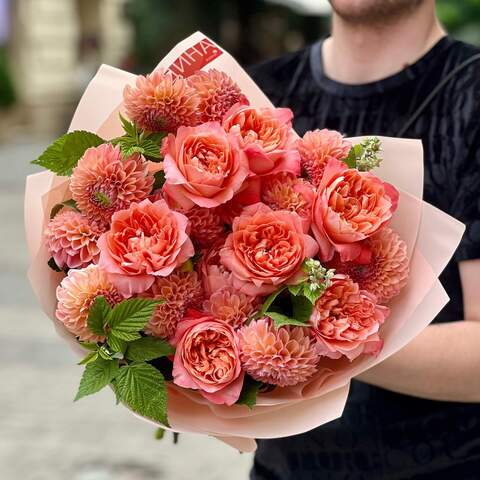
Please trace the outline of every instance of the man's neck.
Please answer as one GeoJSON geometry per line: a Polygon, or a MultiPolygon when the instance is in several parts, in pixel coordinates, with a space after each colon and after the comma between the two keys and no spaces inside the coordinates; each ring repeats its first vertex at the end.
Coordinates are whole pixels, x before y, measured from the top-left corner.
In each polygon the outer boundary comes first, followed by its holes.
{"type": "Polygon", "coordinates": [[[325,40],[322,53],[323,61],[323,66],[326,76],[336,81],[348,84],[361,84],[376,81],[397,73],[420,58],[432,48],[445,34],[434,12],[429,9],[428,2],[425,2],[425,8],[419,8],[408,16],[401,17],[397,21],[382,25],[355,25],[342,19],[334,13],[332,20],[332,36],[325,40]]]}

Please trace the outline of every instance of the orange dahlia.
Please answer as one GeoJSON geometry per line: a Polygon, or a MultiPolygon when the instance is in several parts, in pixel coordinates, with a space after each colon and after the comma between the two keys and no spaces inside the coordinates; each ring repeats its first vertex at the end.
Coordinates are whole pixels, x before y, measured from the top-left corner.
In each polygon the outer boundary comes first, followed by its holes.
{"type": "Polygon", "coordinates": [[[212,293],[209,299],[203,303],[205,311],[210,312],[213,317],[219,320],[222,320],[229,324],[235,329],[239,328],[256,312],[259,305],[257,299],[237,291],[230,287],[225,287],[212,293]]]}
{"type": "Polygon", "coordinates": [[[315,187],[319,185],[322,177],[324,169],[329,160],[333,159],[342,160],[346,158],[352,146],[350,142],[344,138],[339,132],[327,129],[317,130],[306,132],[303,138],[299,139],[296,145],[301,157],[302,168],[306,172],[309,179],[315,187]]]}
{"type": "Polygon", "coordinates": [[[175,132],[180,125],[191,126],[198,123],[198,108],[200,99],[195,90],[186,80],[169,72],[165,72],[161,70],[157,70],[146,76],[138,75],[135,87],[127,85],[123,93],[126,112],[129,118],[144,130],[151,131],[162,131],[175,132]]]}
{"type": "Polygon", "coordinates": [[[200,122],[203,123],[211,121],[221,121],[226,112],[236,103],[248,103],[247,99],[242,93],[238,85],[226,73],[213,69],[206,71],[200,71],[188,78],[188,82],[196,91],[200,98],[198,109],[200,113],[200,122]]]}
{"type": "Polygon", "coordinates": [[[190,221],[190,236],[193,242],[202,248],[207,248],[213,245],[215,241],[225,236],[225,226],[219,214],[217,213],[215,208],[206,208],[195,206],[192,209],[188,210],[185,214],[190,221]]]}
{"type": "Polygon", "coordinates": [[[202,301],[203,297],[203,292],[201,283],[196,272],[186,272],[176,271],[166,277],[157,277],[151,288],[145,295],[151,298],[164,300],[164,302],[157,306],[153,316],[145,328],[145,332],[150,335],[166,339],[171,337],[175,332],[178,323],[184,316],[187,308],[202,301]]]}
{"type": "Polygon", "coordinates": [[[63,268],[82,268],[93,262],[97,261],[99,254],[99,250],[97,246],[98,239],[104,230],[96,221],[90,220],[85,216],[79,212],[71,210],[64,210],[50,220],[44,233],[48,250],[58,267],[63,268]]]}
{"type": "Polygon", "coordinates": [[[316,372],[319,358],[314,341],[310,339],[309,335],[306,329],[299,327],[292,327],[286,326],[275,329],[269,320],[265,318],[252,322],[238,331],[241,351],[240,357],[243,369],[256,380],[266,383],[283,387],[295,385],[306,380],[316,372]]]}
{"type": "Polygon", "coordinates": [[[366,245],[372,254],[370,263],[364,264],[358,264],[354,262],[341,262],[336,255],[333,261],[329,263],[329,268],[335,268],[338,273],[346,274],[351,277],[354,282],[358,283],[361,289],[366,290],[376,296],[378,303],[385,303],[400,293],[401,289],[406,285],[408,279],[409,269],[409,263],[407,253],[407,247],[404,241],[400,239],[399,235],[390,228],[385,227],[368,239],[366,241],[366,245]]]}
{"type": "Polygon", "coordinates": [[[139,202],[148,197],[151,192],[155,177],[148,172],[147,164],[141,155],[135,154],[123,160],[120,147],[115,147],[110,144],[103,144],[99,146],[87,149],[75,168],[71,177],[70,189],[80,211],[92,219],[101,223],[109,223],[114,212],[127,208],[133,202],[139,202]]]}
{"type": "Polygon", "coordinates": [[[96,265],[90,265],[85,268],[80,270],[73,269],[69,271],[67,276],[63,279],[56,292],[58,301],[56,313],[57,319],[65,325],[66,329],[76,336],[82,341],[95,342],[105,340],[105,337],[99,336],[91,332],[88,328],[87,321],[89,310],[97,296],[104,296],[108,303],[112,306],[124,299],[108,279],[106,274],[101,268],[96,265]]]}

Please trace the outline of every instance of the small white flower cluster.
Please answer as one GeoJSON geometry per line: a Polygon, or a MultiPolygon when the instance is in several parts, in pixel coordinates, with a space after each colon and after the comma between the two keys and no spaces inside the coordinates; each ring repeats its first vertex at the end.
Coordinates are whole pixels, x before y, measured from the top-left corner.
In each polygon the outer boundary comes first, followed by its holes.
{"type": "Polygon", "coordinates": [[[320,261],[310,258],[305,261],[304,266],[305,271],[308,276],[309,289],[313,292],[319,290],[322,292],[326,290],[331,284],[331,280],[335,274],[335,269],[328,269],[322,266],[320,261]]]}
{"type": "Polygon", "coordinates": [[[357,158],[356,163],[356,168],[360,171],[368,171],[379,166],[382,160],[381,153],[381,143],[379,137],[370,137],[365,140],[361,142],[362,150],[362,154],[357,158]]]}

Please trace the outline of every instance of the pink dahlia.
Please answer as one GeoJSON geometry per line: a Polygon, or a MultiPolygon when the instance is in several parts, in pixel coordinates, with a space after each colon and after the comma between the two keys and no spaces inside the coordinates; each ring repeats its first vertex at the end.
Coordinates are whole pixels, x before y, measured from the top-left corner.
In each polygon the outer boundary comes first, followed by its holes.
{"type": "Polygon", "coordinates": [[[225,226],[220,216],[215,209],[204,208],[195,206],[185,213],[185,214],[190,221],[190,236],[193,242],[202,248],[207,248],[213,245],[218,239],[225,238],[225,226]]]}
{"type": "Polygon", "coordinates": [[[344,355],[351,361],[363,354],[378,355],[383,345],[378,333],[381,326],[389,314],[389,308],[377,304],[376,298],[370,293],[359,288],[358,284],[345,275],[336,275],[332,280],[331,285],[317,301],[310,322],[312,326],[311,331],[318,342],[319,352],[323,355],[336,359],[344,355]]]}
{"type": "Polygon", "coordinates": [[[97,296],[104,296],[108,303],[112,306],[122,301],[123,297],[108,279],[107,275],[101,268],[96,265],[90,265],[82,270],[70,269],[67,276],[63,279],[56,292],[58,302],[57,306],[56,315],[57,319],[65,325],[66,329],[77,337],[82,341],[96,342],[105,340],[105,337],[99,336],[90,331],[87,324],[88,313],[91,306],[97,296]]]}
{"type": "Polygon", "coordinates": [[[97,246],[97,241],[104,230],[97,222],[89,219],[81,213],[71,210],[64,210],[51,219],[48,224],[44,234],[48,250],[54,259],[57,266],[63,269],[66,267],[71,268],[82,268],[93,262],[97,261],[99,254],[99,250],[97,246]]]}
{"type": "Polygon", "coordinates": [[[195,90],[200,98],[200,103],[198,107],[200,114],[200,123],[212,121],[221,121],[226,112],[235,104],[239,102],[245,104],[249,102],[241,91],[238,85],[226,73],[213,69],[206,71],[199,71],[188,78],[188,82],[195,90]]]}
{"type": "Polygon", "coordinates": [[[186,80],[169,72],[165,72],[158,70],[146,76],[138,75],[135,87],[127,85],[123,92],[126,112],[128,117],[144,130],[151,131],[162,131],[175,132],[179,126],[191,126],[196,124],[198,119],[197,111],[200,99],[194,88],[190,86],[186,80]]]}
{"type": "Polygon", "coordinates": [[[309,230],[311,220],[312,206],[314,199],[314,191],[312,185],[303,179],[288,173],[283,172],[268,177],[263,181],[262,188],[262,202],[269,206],[273,210],[286,210],[297,213],[302,220],[303,229],[306,234],[309,230]]]}
{"type": "Polygon", "coordinates": [[[235,329],[240,328],[257,310],[259,303],[255,297],[252,297],[237,291],[230,287],[225,287],[212,293],[209,299],[203,303],[205,311],[210,312],[212,316],[229,324],[235,329]]]}
{"type": "Polygon", "coordinates": [[[354,282],[358,283],[360,288],[369,292],[376,296],[378,303],[385,303],[400,293],[401,289],[406,285],[409,272],[409,265],[407,253],[407,247],[404,241],[392,229],[385,227],[365,241],[372,255],[370,262],[366,264],[358,264],[354,262],[341,262],[336,255],[333,261],[328,264],[329,268],[335,268],[338,273],[342,273],[351,277],[354,282]]]}
{"type": "Polygon", "coordinates": [[[316,372],[319,358],[314,341],[310,339],[307,329],[299,327],[281,327],[275,330],[269,319],[264,318],[253,322],[238,331],[241,352],[240,357],[243,369],[256,380],[266,383],[283,387],[296,385],[306,380],[316,372]]]}
{"type": "Polygon", "coordinates": [[[339,132],[327,129],[317,130],[306,132],[302,139],[297,140],[297,148],[301,157],[302,166],[311,182],[316,186],[319,185],[326,165],[330,159],[342,160],[346,158],[352,146],[351,142],[345,139],[339,132]]]}
{"type": "Polygon", "coordinates": [[[109,223],[113,213],[126,208],[133,202],[138,202],[146,198],[151,192],[154,181],[153,175],[149,174],[147,165],[142,156],[136,154],[123,160],[119,146],[115,147],[110,144],[103,144],[99,146],[87,149],[75,168],[71,177],[70,189],[79,209],[90,218],[101,223],[109,223]]]}
{"type": "Polygon", "coordinates": [[[203,292],[201,283],[196,272],[186,272],[176,271],[166,277],[158,277],[153,284],[145,296],[151,298],[164,300],[164,302],[157,306],[153,316],[145,328],[145,332],[150,335],[166,339],[170,338],[175,332],[178,323],[185,315],[187,308],[201,302],[203,297],[203,292]]]}

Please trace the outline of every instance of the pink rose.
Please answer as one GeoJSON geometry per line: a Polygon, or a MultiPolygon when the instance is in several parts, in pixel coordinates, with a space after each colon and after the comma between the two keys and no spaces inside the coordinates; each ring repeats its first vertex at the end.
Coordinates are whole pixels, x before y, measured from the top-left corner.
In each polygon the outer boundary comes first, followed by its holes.
{"type": "Polygon", "coordinates": [[[305,258],[314,256],[318,250],[318,246],[312,237],[303,233],[302,222],[299,216],[295,213],[287,211],[274,211],[261,202],[244,209],[241,215],[234,220],[232,230],[220,252],[221,263],[232,272],[233,287],[249,296],[266,295],[274,291],[281,284],[291,281],[299,271],[305,258]]]}
{"type": "Polygon", "coordinates": [[[199,314],[193,317],[186,318],[178,324],[176,333],[172,342],[176,347],[173,365],[173,382],[180,387],[199,390],[202,395],[213,403],[231,405],[238,401],[243,385],[244,373],[241,368],[238,340],[232,326],[211,316],[203,316],[199,314]]]}
{"type": "Polygon", "coordinates": [[[224,287],[233,286],[232,273],[226,269],[224,265],[220,261],[220,252],[225,243],[225,239],[223,238],[218,240],[210,249],[204,251],[201,258],[198,269],[199,275],[201,276],[203,287],[207,296],[209,296],[224,287]]]}
{"type": "Polygon", "coordinates": [[[167,276],[178,266],[194,255],[194,249],[192,243],[187,234],[188,219],[180,213],[171,210],[163,199],[153,203],[147,199],[139,203],[131,204],[129,209],[116,212],[113,216],[110,230],[102,235],[98,242],[100,253],[99,265],[107,272],[110,279],[121,293],[130,295],[143,292],[151,286],[157,276],[167,276]]]}
{"type": "Polygon", "coordinates": [[[339,252],[342,261],[356,260],[363,263],[369,263],[369,250],[362,241],[374,234],[389,220],[396,209],[398,201],[398,191],[391,185],[381,180],[370,172],[360,172],[355,169],[349,169],[342,161],[330,160],[326,167],[314,201],[312,216],[312,230],[320,248],[319,258],[323,261],[331,260],[335,252],[339,252]]]}
{"type": "Polygon", "coordinates": [[[292,129],[292,121],[293,114],[291,110],[286,108],[263,108],[259,109],[239,103],[233,106],[225,115],[223,125],[226,131],[235,133],[240,137],[242,146],[249,159],[250,169],[255,175],[265,175],[280,172],[289,172],[297,176],[300,174],[300,156],[295,147],[296,136],[292,129]]]}
{"type": "Polygon", "coordinates": [[[377,355],[383,346],[383,342],[378,335],[379,329],[389,314],[389,310],[386,306],[377,305],[375,297],[361,288],[347,276],[337,274],[333,279],[331,285],[317,301],[310,322],[312,326],[311,332],[317,340],[320,354],[335,359],[340,358],[343,354],[351,361],[362,354],[368,354],[377,355]]]}
{"type": "Polygon", "coordinates": [[[186,209],[190,208],[195,204],[201,207],[212,208],[230,200],[236,192],[240,190],[245,179],[249,174],[248,163],[244,152],[240,149],[238,139],[235,135],[226,133],[218,122],[209,122],[195,127],[180,127],[175,135],[169,134],[161,149],[165,154],[163,167],[165,172],[166,181],[163,187],[167,194],[181,206],[186,209]]]}

